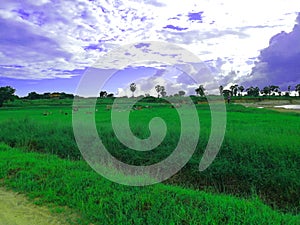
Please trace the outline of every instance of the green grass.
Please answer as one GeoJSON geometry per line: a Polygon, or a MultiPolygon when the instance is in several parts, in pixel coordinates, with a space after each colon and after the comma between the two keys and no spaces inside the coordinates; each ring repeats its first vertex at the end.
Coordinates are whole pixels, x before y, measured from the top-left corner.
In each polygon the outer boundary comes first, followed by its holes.
{"type": "Polygon", "coordinates": [[[58,207],[65,205],[81,216],[78,223],[83,224],[91,223],[100,225],[109,224],[273,224],[297,224],[300,218],[289,214],[285,214],[274,211],[269,207],[263,204],[257,197],[247,200],[221,194],[217,195],[189,189],[160,184],[146,187],[135,187],[123,186],[109,181],[96,174],[84,161],[70,161],[53,155],[36,153],[25,153],[20,150],[11,148],[0,143],[0,175],[1,183],[17,191],[26,193],[39,204],[54,204],[58,207]]]}
{"type": "MultiPolygon", "coordinates": [[[[201,129],[200,139],[196,151],[187,165],[178,173],[164,183],[171,185],[217,193],[231,194],[239,197],[250,198],[254,195],[259,197],[262,201],[278,211],[290,212],[295,214],[299,213],[300,199],[300,151],[300,129],[300,114],[292,113],[280,113],[264,109],[246,108],[240,105],[227,105],[227,128],[224,142],[217,157],[210,167],[202,173],[198,172],[198,166],[210,134],[210,112],[207,104],[197,105],[201,129]]],[[[78,160],[81,156],[74,139],[71,118],[71,107],[54,105],[46,106],[49,102],[39,102],[33,107],[28,105],[18,108],[8,108],[0,109],[0,141],[12,146],[28,151],[32,151],[55,154],[63,158],[78,160]],[[49,116],[44,116],[43,112],[52,112],[49,116]]],[[[132,111],[130,119],[132,132],[143,139],[149,135],[148,125],[151,118],[158,116],[162,117],[168,125],[168,132],[165,139],[157,149],[147,152],[138,152],[127,148],[118,141],[113,132],[110,121],[110,111],[106,111],[106,104],[112,102],[107,102],[97,105],[96,119],[98,132],[106,146],[115,157],[124,162],[137,165],[150,165],[163,159],[171,153],[177,144],[180,130],[180,125],[176,111],[167,105],[156,105],[152,103],[139,103],[143,105],[153,105],[153,109],[144,109],[140,111],[132,111]]]]}

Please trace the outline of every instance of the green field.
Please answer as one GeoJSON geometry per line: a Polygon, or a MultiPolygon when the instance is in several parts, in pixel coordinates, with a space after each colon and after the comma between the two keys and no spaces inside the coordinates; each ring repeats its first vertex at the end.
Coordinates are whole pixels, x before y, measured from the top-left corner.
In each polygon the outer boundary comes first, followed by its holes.
{"type": "MultiPolygon", "coordinates": [[[[181,171],[163,183],[147,187],[129,187],[110,182],[96,173],[83,161],[75,141],[72,126],[72,112],[71,101],[49,100],[38,101],[18,102],[0,109],[0,142],[5,143],[1,146],[0,169],[1,182],[8,187],[27,193],[42,203],[53,203],[60,206],[67,206],[81,214],[83,220],[97,224],[297,224],[300,219],[298,214],[300,209],[300,129],[300,113],[285,113],[264,109],[249,108],[233,104],[227,105],[227,127],[224,141],[217,157],[207,170],[199,172],[199,163],[209,138],[211,119],[209,107],[206,103],[196,105],[201,127],[200,139],[193,157],[181,171]]],[[[168,126],[167,136],[157,149],[147,152],[138,152],[127,148],[115,138],[111,123],[110,111],[105,108],[112,101],[105,98],[105,102],[98,101],[95,114],[98,133],[110,153],[121,161],[135,165],[149,165],[160,161],[168,156],[176,147],[180,133],[180,124],[177,112],[167,104],[142,102],[138,105],[152,107],[130,112],[130,126],[136,137],[145,138],[149,136],[148,124],[152,117],[162,117],[168,126]]],[[[95,109],[84,108],[79,110],[91,111],[95,109]]]]}

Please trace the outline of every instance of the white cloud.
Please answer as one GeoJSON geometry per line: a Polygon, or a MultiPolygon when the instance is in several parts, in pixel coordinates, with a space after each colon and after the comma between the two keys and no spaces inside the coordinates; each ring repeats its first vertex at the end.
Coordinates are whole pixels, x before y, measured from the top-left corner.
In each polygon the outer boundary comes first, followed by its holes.
{"type": "MultiPolygon", "coordinates": [[[[4,1],[0,7],[0,16],[7,21],[24,24],[29,32],[53,40],[59,50],[64,52],[70,57],[63,57],[56,55],[50,56],[41,52],[49,53],[53,49],[47,49],[47,46],[40,46],[41,50],[25,48],[15,48],[14,52],[24,57],[7,56],[6,49],[0,49],[0,59],[1,65],[21,65],[23,69],[7,69],[1,76],[33,79],[50,77],[73,76],[64,72],[91,66],[104,54],[114,48],[128,43],[150,41],[168,41],[181,46],[197,55],[204,61],[222,59],[225,63],[220,69],[222,74],[227,74],[232,68],[241,71],[239,76],[249,73],[253,65],[246,63],[249,58],[253,59],[259,55],[259,50],[268,46],[268,42],[271,37],[282,30],[289,32],[293,27],[299,2],[295,0],[290,0],[287,4],[286,0],[263,1],[259,0],[219,0],[187,1],[183,4],[181,0],[169,0],[161,1],[157,0],[91,1],[80,0],[74,1],[27,0],[22,3],[14,1],[4,1]],[[188,20],[188,13],[195,13],[203,11],[203,22],[188,20]],[[182,31],[166,29],[167,25],[188,29],[182,31]],[[87,46],[99,46],[94,49],[87,46]]],[[[12,49],[14,43],[10,43],[12,49]]]]}

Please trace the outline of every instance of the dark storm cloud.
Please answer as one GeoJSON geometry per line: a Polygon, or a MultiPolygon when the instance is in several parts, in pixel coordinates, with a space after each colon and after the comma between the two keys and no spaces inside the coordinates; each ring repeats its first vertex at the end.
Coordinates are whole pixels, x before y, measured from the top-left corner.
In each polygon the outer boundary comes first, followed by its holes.
{"type": "Polygon", "coordinates": [[[269,46],[260,52],[259,61],[255,65],[250,76],[248,81],[244,83],[248,85],[257,85],[261,87],[266,85],[273,84],[281,86],[282,89],[286,89],[287,85],[294,85],[300,82],[300,12],[296,20],[297,24],[293,28],[292,32],[288,33],[284,32],[277,34],[270,39],[269,46]]]}

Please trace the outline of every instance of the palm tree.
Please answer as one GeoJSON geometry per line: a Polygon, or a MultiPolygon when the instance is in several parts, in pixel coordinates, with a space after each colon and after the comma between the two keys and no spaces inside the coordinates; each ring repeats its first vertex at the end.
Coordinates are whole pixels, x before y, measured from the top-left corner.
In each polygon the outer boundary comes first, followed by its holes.
{"type": "Polygon", "coordinates": [[[130,89],[132,92],[132,97],[134,97],[134,93],[136,89],[136,84],[135,83],[131,83],[130,85],[130,89]]]}

